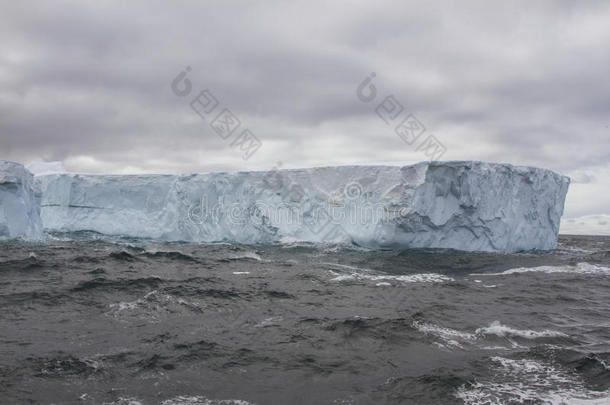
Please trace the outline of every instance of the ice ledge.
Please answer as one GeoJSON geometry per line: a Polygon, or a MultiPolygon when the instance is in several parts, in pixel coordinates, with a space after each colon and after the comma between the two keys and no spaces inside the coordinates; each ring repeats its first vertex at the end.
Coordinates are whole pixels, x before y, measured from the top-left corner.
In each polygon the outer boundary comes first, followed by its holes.
{"type": "Polygon", "coordinates": [[[511,252],[536,249],[544,250],[556,248],[559,224],[569,183],[569,178],[545,169],[472,161],[426,162],[403,166],[346,166],[272,171],[178,175],[92,175],[62,174],[37,176],[43,190],[42,219],[45,229],[63,231],[89,230],[106,234],[201,242],[232,241],[243,243],[259,243],[276,242],[288,239],[315,242],[351,242],[370,247],[452,248],[470,251],[511,252]]]}

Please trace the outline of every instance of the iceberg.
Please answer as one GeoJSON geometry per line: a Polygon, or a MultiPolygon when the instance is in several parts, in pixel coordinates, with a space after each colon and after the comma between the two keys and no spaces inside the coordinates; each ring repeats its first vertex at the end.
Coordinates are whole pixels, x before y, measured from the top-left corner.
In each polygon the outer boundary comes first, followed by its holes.
{"type": "Polygon", "coordinates": [[[41,219],[46,230],[69,232],[89,230],[105,234],[157,239],[169,241],[263,243],[290,241],[354,243],[373,248],[449,248],[470,251],[511,252],[530,250],[547,250],[556,248],[560,220],[570,179],[546,169],[471,161],[426,162],[405,166],[347,166],[249,172],[178,175],[84,175],[71,173],[40,175],[36,177],[42,189],[41,219]]]}
{"type": "Polygon", "coordinates": [[[40,212],[41,197],[40,190],[31,173],[20,164],[12,162],[0,160],[0,238],[16,238],[20,237],[30,239],[38,239],[42,238],[42,226],[40,212]]]}

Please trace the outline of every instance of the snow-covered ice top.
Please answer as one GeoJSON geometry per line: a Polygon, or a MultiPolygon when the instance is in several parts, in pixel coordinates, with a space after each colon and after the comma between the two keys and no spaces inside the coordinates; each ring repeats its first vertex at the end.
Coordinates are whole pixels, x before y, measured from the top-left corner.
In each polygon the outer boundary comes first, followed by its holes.
{"type": "Polygon", "coordinates": [[[230,241],[245,243],[262,243],[295,240],[314,242],[351,242],[370,247],[454,248],[459,250],[510,252],[535,249],[553,249],[556,245],[560,219],[569,183],[569,178],[544,169],[470,161],[426,162],[405,166],[348,166],[272,171],[178,175],[96,175],[56,174],[37,176],[43,190],[42,217],[44,227],[51,230],[68,231],[90,230],[106,234],[201,242],[230,241]]]}
{"type": "Polygon", "coordinates": [[[59,161],[52,162],[32,162],[25,166],[34,176],[50,174],[65,173],[66,171],[64,167],[63,162],[59,161]]]}
{"type": "Polygon", "coordinates": [[[0,160],[0,238],[12,238],[21,237],[33,239],[37,239],[42,237],[42,226],[40,214],[40,190],[35,182],[31,173],[18,163],[0,160]]]}

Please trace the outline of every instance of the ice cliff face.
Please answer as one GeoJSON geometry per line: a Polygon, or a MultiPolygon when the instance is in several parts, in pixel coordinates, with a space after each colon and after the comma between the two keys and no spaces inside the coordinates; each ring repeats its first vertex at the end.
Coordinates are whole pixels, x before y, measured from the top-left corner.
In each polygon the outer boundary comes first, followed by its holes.
{"type": "Polygon", "coordinates": [[[207,242],[224,240],[245,243],[260,243],[293,240],[317,242],[352,242],[369,247],[431,247],[478,251],[514,252],[522,250],[555,248],[561,215],[569,183],[568,178],[544,169],[478,162],[426,162],[408,166],[347,166],[261,172],[217,173],[186,175],[134,175],[130,176],[55,174],[37,177],[43,189],[42,216],[44,227],[51,230],[70,231],[90,230],[106,234],[173,240],[207,242]]]}
{"type": "Polygon", "coordinates": [[[0,238],[12,238],[21,237],[31,239],[37,239],[42,237],[42,226],[40,214],[40,191],[33,178],[32,174],[21,165],[17,163],[0,160],[0,238]]]}

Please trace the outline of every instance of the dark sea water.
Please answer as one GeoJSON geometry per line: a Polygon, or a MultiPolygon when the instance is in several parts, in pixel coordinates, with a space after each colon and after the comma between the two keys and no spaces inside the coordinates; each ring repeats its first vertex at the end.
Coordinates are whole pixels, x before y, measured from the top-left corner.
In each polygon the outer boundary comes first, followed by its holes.
{"type": "Polygon", "coordinates": [[[562,236],[557,251],[506,255],[435,250],[375,251],[352,247],[298,244],[282,246],[167,243],[79,235],[57,235],[42,245],[17,241],[0,242],[0,404],[9,404],[343,404],[480,404],[543,403],[610,404],[610,238],[562,236]]]}

